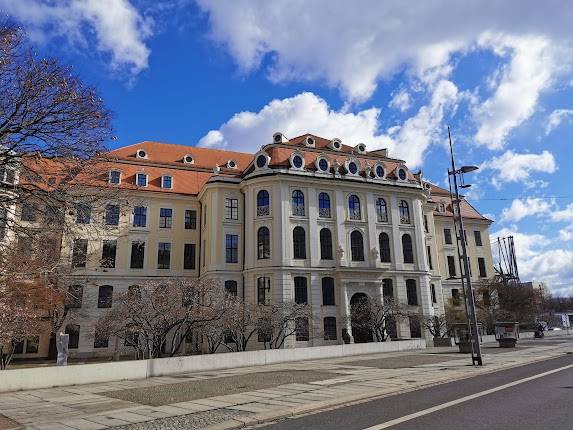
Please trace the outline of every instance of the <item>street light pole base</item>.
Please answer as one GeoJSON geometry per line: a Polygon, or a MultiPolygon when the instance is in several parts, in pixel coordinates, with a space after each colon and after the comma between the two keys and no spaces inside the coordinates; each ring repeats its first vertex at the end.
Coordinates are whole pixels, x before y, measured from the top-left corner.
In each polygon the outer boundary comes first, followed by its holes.
{"type": "Polygon", "coordinates": [[[482,357],[480,356],[472,356],[472,365],[476,365],[477,364],[478,366],[482,366],[482,357]]]}

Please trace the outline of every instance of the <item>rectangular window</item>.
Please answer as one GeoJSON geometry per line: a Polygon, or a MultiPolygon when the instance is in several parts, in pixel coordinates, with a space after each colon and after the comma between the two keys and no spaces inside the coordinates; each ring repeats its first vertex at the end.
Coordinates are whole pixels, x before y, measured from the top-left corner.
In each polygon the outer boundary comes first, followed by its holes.
{"type": "Polygon", "coordinates": [[[455,260],[454,256],[447,256],[447,258],[448,272],[450,277],[456,277],[456,273],[455,260]]]}
{"type": "Polygon", "coordinates": [[[33,222],[37,220],[37,210],[36,206],[30,203],[23,203],[21,213],[21,220],[24,221],[33,222]]]}
{"type": "Polygon", "coordinates": [[[168,189],[172,189],[172,177],[167,175],[162,177],[162,188],[168,189]]]}
{"type": "Polygon", "coordinates": [[[196,210],[185,210],[185,229],[189,229],[196,230],[197,214],[196,210]]]}
{"type": "Polygon", "coordinates": [[[487,273],[485,263],[485,259],[482,257],[478,257],[478,259],[479,277],[485,278],[486,276],[487,278],[487,273]]]}
{"type": "Polygon", "coordinates": [[[444,238],[445,244],[451,245],[452,243],[452,238],[451,229],[447,228],[445,228],[444,231],[444,238]]]}
{"type": "Polygon", "coordinates": [[[184,269],[187,270],[194,270],[195,268],[196,252],[196,245],[194,244],[184,244],[184,269]]]}
{"type": "Polygon", "coordinates": [[[452,304],[456,306],[459,306],[460,304],[460,298],[459,289],[455,288],[451,290],[452,300],[452,304]]]}
{"type": "Polygon", "coordinates": [[[336,318],[334,317],[325,317],[324,320],[323,324],[324,328],[324,340],[337,340],[337,335],[336,318]]]}
{"type": "Polygon", "coordinates": [[[111,308],[113,301],[113,287],[109,285],[104,285],[99,287],[98,296],[98,308],[111,308]]]}
{"type": "Polygon", "coordinates": [[[234,220],[238,220],[238,199],[229,198],[225,198],[225,218],[227,219],[234,220]]]}
{"type": "Polygon", "coordinates": [[[335,306],[335,292],[334,279],[330,277],[323,277],[322,280],[322,292],[323,306],[335,306]]]}
{"type": "Polygon", "coordinates": [[[383,298],[384,302],[388,301],[389,300],[393,300],[394,298],[393,284],[392,279],[383,279],[382,283],[383,293],[383,298]]]}
{"type": "Polygon", "coordinates": [[[224,285],[226,294],[230,296],[237,297],[238,291],[238,286],[237,281],[233,280],[227,280],[224,285]]]}
{"type": "Polygon", "coordinates": [[[73,241],[72,254],[72,268],[81,268],[86,267],[87,254],[88,240],[86,239],[76,239],[73,241]]]}
{"type": "Polygon", "coordinates": [[[160,212],[159,227],[162,228],[171,228],[172,226],[172,216],[173,210],[170,208],[160,208],[160,212]]]}
{"type": "Polygon", "coordinates": [[[94,341],[94,348],[108,348],[109,340],[109,336],[104,335],[96,331],[94,341]]]}
{"type": "Polygon", "coordinates": [[[418,306],[417,293],[416,281],[410,279],[406,281],[407,302],[409,306],[418,306]]]}
{"type": "Polygon", "coordinates": [[[78,349],[79,345],[80,326],[75,324],[68,324],[65,328],[65,334],[69,334],[69,339],[68,348],[71,349],[78,349]]]}
{"type": "Polygon", "coordinates": [[[76,213],[76,223],[79,224],[89,224],[91,219],[91,214],[92,206],[89,204],[83,203],[79,203],[75,205],[76,213]]]}
{"type": "Polygon", "coordinates": [[[6,235],[7,219],[7,210],[4,208],[0,208],[0,240],[4,239],[6,235]]]}
{"type": "Polygon", "coordinates": [[[421,338],[421,323],[419,317],[415,316],[410,316],[409,319],[410,333],[410,337],[413,338],[421,338]]]}
{"type": "Polygon", "coordinates": [[[66,300],[66,305],[68,309],[78,309],[82,307],[83,295],[83,285],[73,285],[68,287],[67,295],[66,300]]]}
{"type": "Polygon", "coordinates": [[[109,174],[109,180],[110,184],[116,184],[116,185],[120,183],[121,173],[118,171],[110,171],[109,174]]]}
{"type": "Polygon", "coordinates": [[[481,233],[480,231],[474,231],[474,235],[475,245],[480,247],[484,245],[482,245],[482,240],[481,233]]]}
{"type": "Polygon", "coordinates": [[[435,286],[436,285],[432,284],[430,286],[431,297],[432,303],[437,303],[437,298],[436,293],[435,286]]]}
{"type": "Polygon", "coordinates": [[[102,256],[100,265],[104,268],[115,268],[116,257],[117,247],[117,240],[103,240],[102,251],[102,256]]]}
{"type": "Polygon", "coordinates": [[[32,336],[27,338],[26,347],[26,353],[29,354],[33,354],[38,353],[39,343],[39,336],[32,336]]]}
{"type": "Polygon", "coordinates": [[[147,175],[143,173],[138,173],[136,176],[136,182],[137,186],[142,187],[147,187],[148,182],[147,175]]]}
{"type": "Polygon", "coordinates": [[[158,245],[158,269],[170,269],[170,257],[171,243],[167,243],[159,242],[158,245]]]}
{"type": "Polygon", "coordinates": [[[295,303],[300,304],[308,304],[307,277],[294,277],[294,283],[295,303]]]}
{"type": "Polygon", "coordinates": [[[226,263],[238,263],[238,235],[230,234],[226,234],[226,263]]]}
{"type": "Polygon", "coordinates": [[[309,339],[309,323],[308,318],[302,317],[295,318],[296,341],[308,341],[309,339]]]}
{"type": "Polygon", "coordinates": [[[45,218],[45,222],[48,224],[60,224],[62,223],[64,218],[63,213],[63,212],[59,207],[53,206],[52,207],[51,205],[46,207],[45,218]]]}
{"type": "Polygon", "coordinates": [[[136,206],[133,210],[133,227],[146,227],[146,221],[147,207],[143,206],[136,206]]]}
{"type": "Polygon", "coordinates": [[[429,246],[427,246],[427,254],[429,269],[432,270],[433,270],[433,264],[432,260],[431,247],[429,246]]]}
{"type": "Polygon", "coordinates": [[[257,279],[257,303],[260,305],[264,305],[268,304],[267,301],[267,294],[270,290],[270,278],[268,277],[260,277],[258,278],[257,279]]]}
{"type": "Polygon", "coordinates": [[[107,206],[106,204],[105,215],[105,224],[108,225],[116,226],[119,224],[120,210],[120,206],[116,204],[108,204],[107,206]]]}
{"type": "Polygon", "coordinates": [[[131,257],[130,268],[135,269],[141,269],[144,267],[145,247],[145,242],[139,241],[133,241],[131,248],[131,257]]]}

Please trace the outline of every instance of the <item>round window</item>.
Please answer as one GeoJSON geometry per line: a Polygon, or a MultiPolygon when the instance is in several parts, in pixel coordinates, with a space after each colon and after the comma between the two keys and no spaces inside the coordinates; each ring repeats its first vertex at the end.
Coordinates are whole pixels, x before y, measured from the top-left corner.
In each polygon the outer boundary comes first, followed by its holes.
{"type": "Polygon", "coordinates": [[[375,173],[376,171],[376,176],[380,178],[384,177],[384,168],[382,166],[378,165],[376,168],[375,173]]]}
{"type": "Polygon", "coordinates": [[[350,162],[348,165],[348,169],[351,174],[356,174],[358,170],[357,164],[353,162],[350,162]]]}
{"type": "Polygon", "coordinates": [[[406,171],[403,169],[399,169],[398,174],[399,178],[402,180],[406,180],[407,176],[406,171]]]}
{"type": "Polygon", "coordinates": [[[301,156],[299,156],[297,155],[292,158],[294,167],[299,168],[301,168],[303,165],[303,160],[301,156]]]}
{"type": "Polygon", "coordinates": [[[259,155],[257,158],[256,165],[257,163],[257,167],[261,168],[265,167],[267,160],[265,156],[263,155],[259,155]]]}
{"type": "Polygon", "coordinates": [[[143,158],[145,158],[147,154],[146,153],[144,150],[139,150],[137,154],[138,154],[138,157],[143,158]]]}
{"type": "Polygon", "coordinates": [[[185,162],[188,163],[192,163],[193,161],[193,157],[189,155],[185,156],[185,162]]]}
{"type": "Polygon", "coordinates": [[[228,162],[228,167],[230,168],[234,168],[236,167],[236,163],[235,162],[231,160],[231,161],[228,162]]]}
{"type": "Polygon", "coordinates": [[[324,159],[320,159],[318,164],[321,171],[327,171],[329,166],[328,167],[328,162],[324,159]]]}
{"type": "Polygon", "coordinates": [[[333,143],[333,147],[337,149],[339,149],[341,145],[338,141],[336,141],[333,143]]]}
{"type": "Polygon", "coordinates": [[[308,146],[314,146],[315,142],[313,138],[311,137],[307,137],[306,142],[308,146]]]}

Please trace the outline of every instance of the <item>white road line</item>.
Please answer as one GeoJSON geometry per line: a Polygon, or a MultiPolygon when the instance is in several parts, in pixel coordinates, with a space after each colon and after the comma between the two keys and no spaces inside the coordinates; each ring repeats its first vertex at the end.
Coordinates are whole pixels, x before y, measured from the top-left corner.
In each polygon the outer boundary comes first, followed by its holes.
{"type": "Polygon", "coordinates": [[[465,402],[499,391],[555,373],[568,369],[573,368],[573,364],[565,366],[509,383],[461,398],[426,409],[389,421],[373,426],[367,428],[362,430],[382,430],[404,422],[412,420],[422,416],[430,414],[447,408],[465,402]]]}

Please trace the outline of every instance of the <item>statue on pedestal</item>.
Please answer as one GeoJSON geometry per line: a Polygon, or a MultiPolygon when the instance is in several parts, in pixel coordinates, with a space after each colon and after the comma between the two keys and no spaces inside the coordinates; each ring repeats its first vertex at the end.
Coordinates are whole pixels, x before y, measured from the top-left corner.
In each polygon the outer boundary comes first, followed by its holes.
{"type": "Polygon", "coordinates": [[[67,364],[68,355],[69,335],[61,332],[56,336],[57,358],[57,366],[66,366],[67,364]]]}

